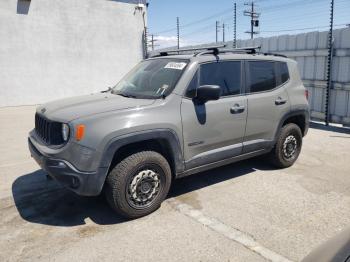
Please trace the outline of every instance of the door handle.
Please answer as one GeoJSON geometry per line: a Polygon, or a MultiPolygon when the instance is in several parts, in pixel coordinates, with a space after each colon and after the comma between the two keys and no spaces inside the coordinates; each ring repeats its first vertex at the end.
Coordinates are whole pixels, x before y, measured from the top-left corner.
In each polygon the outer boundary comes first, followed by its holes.
{"type": "Polygon", "coordinates": [[[245,106],[240,106],[239,104],[235,104],[234,106],[230,108],[231,115],[232,114],[238,114],[244,112],[245,108],[245,106]]]}
{"type": "Polygon", "coordinates": [[[280,97],[278,97],[275,101],[275,105],[282,105],[286,103],[287,101],[287,99],[283,99],[280,97]]]}

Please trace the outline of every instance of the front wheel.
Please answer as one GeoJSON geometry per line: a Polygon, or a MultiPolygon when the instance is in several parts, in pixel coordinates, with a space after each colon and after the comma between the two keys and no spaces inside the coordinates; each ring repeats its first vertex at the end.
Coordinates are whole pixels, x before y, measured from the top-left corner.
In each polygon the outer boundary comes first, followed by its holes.
{"type": "Polygon", "coordinates": [[[143,151],[131,155],[119,162],[109,173],[106,182],[106,188],[105,192],[107,200],[112,208],[118,213],[124,217],[129,218],[138,218],[149,214],[159,208],[162,202],[167,197],[171,182],[171,169],[166,159],[159,153],[152,151],[143,151]]]}
{"type": "Polygon", "coordinates": [[[302,133],[300,129],[296,124],[291,123],[282,127],[278,138],[275,146],[271,152],[270,155],[271,162],[278,168],[284,168],[289,167],[294,164],[298,157],[300,153],[302,146],[302,133]]]}

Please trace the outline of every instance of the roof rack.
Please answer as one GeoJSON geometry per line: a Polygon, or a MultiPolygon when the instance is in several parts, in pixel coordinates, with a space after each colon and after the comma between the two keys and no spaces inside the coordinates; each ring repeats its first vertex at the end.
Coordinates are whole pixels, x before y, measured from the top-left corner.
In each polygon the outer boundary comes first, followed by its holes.
{"type": "Polygon", "coordinates": [[[264,53],[260,52],[261,46],[244,47],[240,48],[228,49],[220,49],[219,51],[219,48],[224,48],[227,46],[225,45],[217,45],[215,46],[211,46],[195,48],[181,49],[168,50],[160,53],[161,54],[153,56],[151,57],[168,56],[170,52],[171,53],[175,53],[179,54],[181,52],[195,51],[202,50],[206,50],[201,52],[195,53],[192,55],[195,57],[208,54],[212,54],[216,56],[221,53],[236,53],[255,54],[259,54],[267,56],[268,55],[282,57],[288,58],[285,55],[276,53],[269,53],[271,52],[264,53]]]}
{"type": "Polygon", "coordinates": [[[277,53],[265,52],[266,53],[260,52],[261,46],[254,46],[252,47],[246,47],[240,48],[228,49],[214,50],[208,49],[208,51],[204,51],[199,53],[194,54],[194,56],[198,56],[202,55],[209,54],[217,55],[221,53],[237,53],[254,54],[258,54],[266,56],[270,55],[271,56],[282,57],[287,58],[287,56],[282,54],[277,53]]]}
{"type": "MultiPolygon", "coordinates": [[[[239,53],[254,54],[258,54],[257,49],[261,50],[261,46],[256,46],[252,47],[245,47],[241,48],[227,49],[218,50],[218,53],[214,54],[215,55],[219,54],[220,53],[239,53]]],[[[202,52],[194,55],[194,56],[198,56],[206,54],[210,54],[210,52],[206,51],[207,52],[202,52]]]]}
{"type": "Polygon", "coordinates": [[[202,50],[206,50],[206,52],[211,51],[212,53],[215,52],[219,53],[219,48],[224,48],[227,46],[225,45],[216,45],[212,46],[200,47],[195,48],[177,49],[162,51],[161,51],[159,55],[152,56],[152,57],[167,56],[171,53],[177,53],[179,54],[181,52],[195,51],[202,50]]]}

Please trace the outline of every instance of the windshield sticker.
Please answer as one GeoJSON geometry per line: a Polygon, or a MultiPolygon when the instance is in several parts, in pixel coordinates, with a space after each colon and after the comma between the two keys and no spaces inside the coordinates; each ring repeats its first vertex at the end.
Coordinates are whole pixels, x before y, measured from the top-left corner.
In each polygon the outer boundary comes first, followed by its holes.
{"type": "Polygon", "coordinates": [[[163,68],[170,69],[183,70],[187,64],[188,63],[182,62],[170,62],[163,68]]]}

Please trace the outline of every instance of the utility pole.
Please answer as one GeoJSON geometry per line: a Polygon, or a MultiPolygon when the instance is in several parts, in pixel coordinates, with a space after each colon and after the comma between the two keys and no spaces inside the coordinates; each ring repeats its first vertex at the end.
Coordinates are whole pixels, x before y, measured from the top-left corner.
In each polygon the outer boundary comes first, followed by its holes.
{"type": "Polygon", "coordinates": [[[179,25],[180,25],[179,21],[179,17],[177,17],[177,49],[180,49],[180,30],[179,25]]]}
{"type": "Polygon", "coordinates": [[[233,48],[234,48],[238,47],[236,45],[236,1],[234,4],[234,31],[233,44],[233,48]]]}
{"type": "Polygon", "coordinates": [[[218,38],[219,28],[219,21],[216,21],[216,44],[218,42],[218,38]]]}
{"type": "Polygon", "coordinates": [[[251,40],[252,38],[253,40],[254,34],[258,34],[258,32],[256,31],[254,31],[254,27],[258,27],[259,25],[259,21],[258,19],[260,15],[260,13],[255,12],[254,6],[255,8],[255,4],[253,1],[249,3],[245,3],[244,5],[250,6],[251,9],[249,10],[245,10],[244,12],[244,16],[250,16],[251,18],[251,27],[250,31],[246,31],[247,34],[248,32],[251,36],[251,40]]]}
{"type": "Polygon", "coordinates": [[[222,26],[222,30],[223,32],[222,31],[223,35],[223,43],[225,43],[225,25],[223,22],[222,26]]]}
{"type": "Polygon", "coordinates": [[[327,76],[327,87],[326,92],[325,113],[325,123],[327,127],[329,125],[330,115],[329,109],[330,99],[330,94],[332,82],[332,68],[333,48],[333,24],[334,4],[334,0],[331,0],[330,17],[330,27],[328,37],[328,47],[327,76]]]}
{"type": "Polygon", "coordinates": [[[159,45],[155,45],[155,42],[159,41],[157,40],[159,39],[155,39],[153,33],[151,36],[151,40],[149,41],[152,49],[152,51],[154,51],[154,47],[157,46],[159,45]]]}

